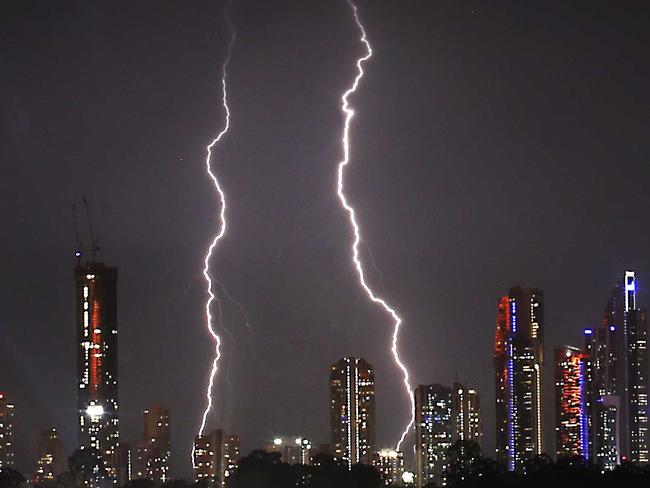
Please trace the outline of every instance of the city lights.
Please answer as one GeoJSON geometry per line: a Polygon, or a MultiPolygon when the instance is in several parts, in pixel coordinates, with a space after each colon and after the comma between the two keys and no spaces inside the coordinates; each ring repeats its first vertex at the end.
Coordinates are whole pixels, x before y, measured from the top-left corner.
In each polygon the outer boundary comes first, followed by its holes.
{"type": "Polygon", "coordinates": [[[99,405],[91,405],[86,409],[86,413],[92,418],[96,418],[100,417],[104,415],[104,410],[103,406],[99,405]]]}

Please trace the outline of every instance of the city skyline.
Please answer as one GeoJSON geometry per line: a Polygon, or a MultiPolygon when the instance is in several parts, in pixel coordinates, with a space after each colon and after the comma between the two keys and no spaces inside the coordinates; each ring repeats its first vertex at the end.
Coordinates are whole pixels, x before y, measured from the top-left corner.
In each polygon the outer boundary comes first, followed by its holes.
{"type": "MultiPolygon", "coordinates": [[[[495,446],[494,304],[512,286],[534,286],[544,291],[546,361],[543,382],[544,452],[555,450],[552,350],[565,344],[586,349],[583,328],[599,332],[607,293],[627,269],[637,271],[638,304],[649,304],[650,234],[643,212],[650,204],[643,182],[647,179],[647,40],[643,7],[591,6],[592,16],[573,5],[522,5],[514,1],[479,7],[458,3],[414,2],[407,10],[394,3],[359,1],[359,12],[376,50],[353,102],[356,111],[347,190],[364,227],[361,251],[373,289],[381,290],[404,319],[399,341],[413,385],[463,383],[481,395],[485,452],[495,446]]],[[[172,423],[171,476],[191,478],[190,451],[205,398],[206,378],[214,349],[204,327],[205,288],[200,269],[206,245],[216,228],[219,204],[204,170],[205,148],[222,125],[218,76],[228,42],[222,2],[199,2],[191,9],[181,5],[33,5],[7,2],[0,15],[7,42],[0,47],[9,75],[0,81],[2,111],[0,151],[4,265],[0,325],[0,389],[15,406],[15,453],[20,470],[34,470],[40,431],[56,428],[66,454],[79,444],[78,421],[90,405],[78,404],[76,291],[71,276],[77,242],[69,204],[85,194],[98,240],[97,260],[119,268],[119,433],[134,450],[142,435],[142,413],[152,402],[166,406],[172,423]]],[[[335,198],[336,164],[340,159],[340,97],[363,50],[346,2],[279,2],[274,7],[246,0],[232,2],[232,20],[239,33],[230,64],[232,127],[215,163],[229,196],[229,233],[213,263],[218,294],[234,298],[223,302],[223,368],[217,382],[212,426],[241,436],[243,454],[282,433],[297,433],[317,444],[329,438],[328,365],[342,357],[362,357],[375,367],[377,448],[393,447],[411,413],[401,379],[390,354],[391,322],[363,295],[349,260],[350,229],[335,198]]],[[[89,257],[91,242],[86,218],[79,218],[79,237],[89,257]]],[[[626,407],[641,400],[626,396],[624,425],[636,415],[626,407]]],[[[602,393],[608,402],[622,395],[615,387],[602,393]]],[[[629,326],[643,322],[642,315],[629,315],[629,326]]]]}
{"type": "MultiPolygon", "coordinates": [[[[645,309],[638,307],[636,273],[628,269],[610,292],[599,328],[584,328],[584,350],[568,345],[554,348],[552,368],[555,380],[554,404],[555,450],[548,454],[556,458],[578,456],[597,462],[606,470],[628,460],[645,465],[650,444],[647,427],[647,403],[648,329],[645,309]],[[633,400],[620,400],[625,395],[633,400]]],[[[331,442],[316,448],[306,437],[276,437],[262,448],[270,453],[279,453],[282,463],[310,465],[317,453],[332,455],[350,467],[358,463],[375,466],[386,484],[412,472],[418,488],[428,481],[445,484],[449,450],[456,441],[472,441],[481,449],[484,423],[477,391],[456,381],[451,388],[438,384],[418,385],[414,392],[414,416],[415,460],[405,464],[403,452],[377,447],[376,435],[374,367],[363,358],[344,357],[330,367],[329,381],[331,442]]],[[[77,290],[79,446],[96,450],[110,480],[120,486],[130,479],[150,479],[157,487],[172,479],[169,471],[171,455],[170,414],[164,406],[153,403],[143,413],[143,436],[133,449],[119,437],[117,414],[117,268],[93,260],[84,262],[82,252],[76,251],[75,281],[77,290]],[[105,333],[111,340],[101,339],[105,333]]],[[[501,440],[493,454],[510,471],[522,472],[526,462],[545,452],[541,440],[543,420],[541,410],[542,387],[541,382],[545,356],[544,293],[541,289],[516,286],[498,300],[494,352],[496,411],[495,431],[501,440]]],[[[208,426],[208,433],[196,436],[192,453],[196,481],[208,480],[209,486],[225,486],[240,458],[240,437],[208,426]]],[[[65,471],[58,431],[53,428],[41,432],[33,479],[41,483],[65,471]]],[[[0,467],[14,467],[14,405],[0,393],[0,467]]]]}

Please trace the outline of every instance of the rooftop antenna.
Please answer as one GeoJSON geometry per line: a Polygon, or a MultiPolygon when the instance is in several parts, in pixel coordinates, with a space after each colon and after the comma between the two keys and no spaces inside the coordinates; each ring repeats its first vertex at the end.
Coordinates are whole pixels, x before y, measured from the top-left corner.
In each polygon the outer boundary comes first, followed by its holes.
{"type": "Polygon", "coordinates": [[[89,208],[86,197],[84,195],[82,199],[84,206],[90,233],[91,239],[91,251],[92,261],[95,262],[96,260],[96,252],[100,250],[98,243],[98,241],[95,237],[90,214],[89,208]]]}
{"type": "Polygon", "coordinates": [[[76,244],[75,256],[77,259],[77,264],[79,267],[81,263],[82,251],[82,244],[79,236],[78,227],[78,222],[76,208],[76,200],[77,199],[73,198],[72,205],[72,210],[74,226],[75,238],[75,246],[76,244]]]}

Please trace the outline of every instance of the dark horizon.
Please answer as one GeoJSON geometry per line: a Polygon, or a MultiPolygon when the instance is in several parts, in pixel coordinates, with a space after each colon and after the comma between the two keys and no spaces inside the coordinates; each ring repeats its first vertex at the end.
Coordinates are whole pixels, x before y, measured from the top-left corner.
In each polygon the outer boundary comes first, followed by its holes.
{"type": "MultiPolygon", "coordinates": [[[[639,307],[650,306],[650,231],[644,209],[650,208],[648,157],[650,150],[650,69],[647,62],[649,6],[600,3],[542,4],[416,1],[409,3],[359,1],[359,11],[374,51],[357,94],[347,184],[377,269],[364,251],[370,281],[405,316],[400,341],[414,384],[452,384],[456,377],[478,389],[483,410],[484,452],[492,457],[495,442],[492,352],[498,298],[515,285],[539,287],[546,297],[546,354],[564,344],[582,346],[582,327],[598,324],[610,290],[627,268],[637,271],[639,307]]],[[[224,2],[89,4],[73,1],[55,3],[5,1],[0,8],[0,54],[6,65],[0,81],[0,144],[4,280],[0,286],[0,389],[16,403],[18,469],[31,473],[39,430],[56,426],[68,454],[77,444],[74,264],[76,247],[70,203],[87,196],[101,247],[97,260],[119,268],[120,432],[133,445],[142,434],[142,410],[157,401],[171,410],[172,477],[190,477],[190,450],[200,419],[213,347],[204,325],[205,284],[201,273],[206,246],[217,229],[218,200],[204,169],[205,147],[223,125],[219,81],[228,38],[223,19],[224,2]]],[[[349,257],[350,228],[335,195],[335,169],[341,158],[340,96],[351,80],[362,48],[346,2],[233,1],[232,18],[238,35],[229,69],[232,128],[212,159],[228,196],[230,228],[212,263],[213,271],[250,316],[250,329],[236,306],[225,306],[224,366],[217,397],[218,425],[242,436],[243,454],[279,434],[303,434],[318,443],[329,442],[327,367],[344,356],[362,356],[376,367],[378,447],[394,446],[410,414],[398,370],[387,353],[392,324],[359,288],[349,257]]],[[[553,373],[548,361],[544,373],[545,451],[553,452],[553,373]]],[[[80,211],[80,229],[89,245],[85,218],[80,211]]]]}

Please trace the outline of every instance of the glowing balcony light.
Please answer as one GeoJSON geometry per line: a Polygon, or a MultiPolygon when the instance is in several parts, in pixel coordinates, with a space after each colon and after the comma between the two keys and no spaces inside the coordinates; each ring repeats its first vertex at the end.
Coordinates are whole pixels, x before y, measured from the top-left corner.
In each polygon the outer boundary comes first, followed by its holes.
{"type": "Polygon", "coordinates": [[[104,415],[104,411],[103,406],[99,405],[91,405],[87,407],[86,413],[91,417],[100,417],[104,415]]]}
{"type": "Polygon", "coordinates": [[[415,474],[412,472],[408,471],[404,471],[402,475],[402,480],[405,484],[409,485],[414,484],[415,480],[415,474]]]}

